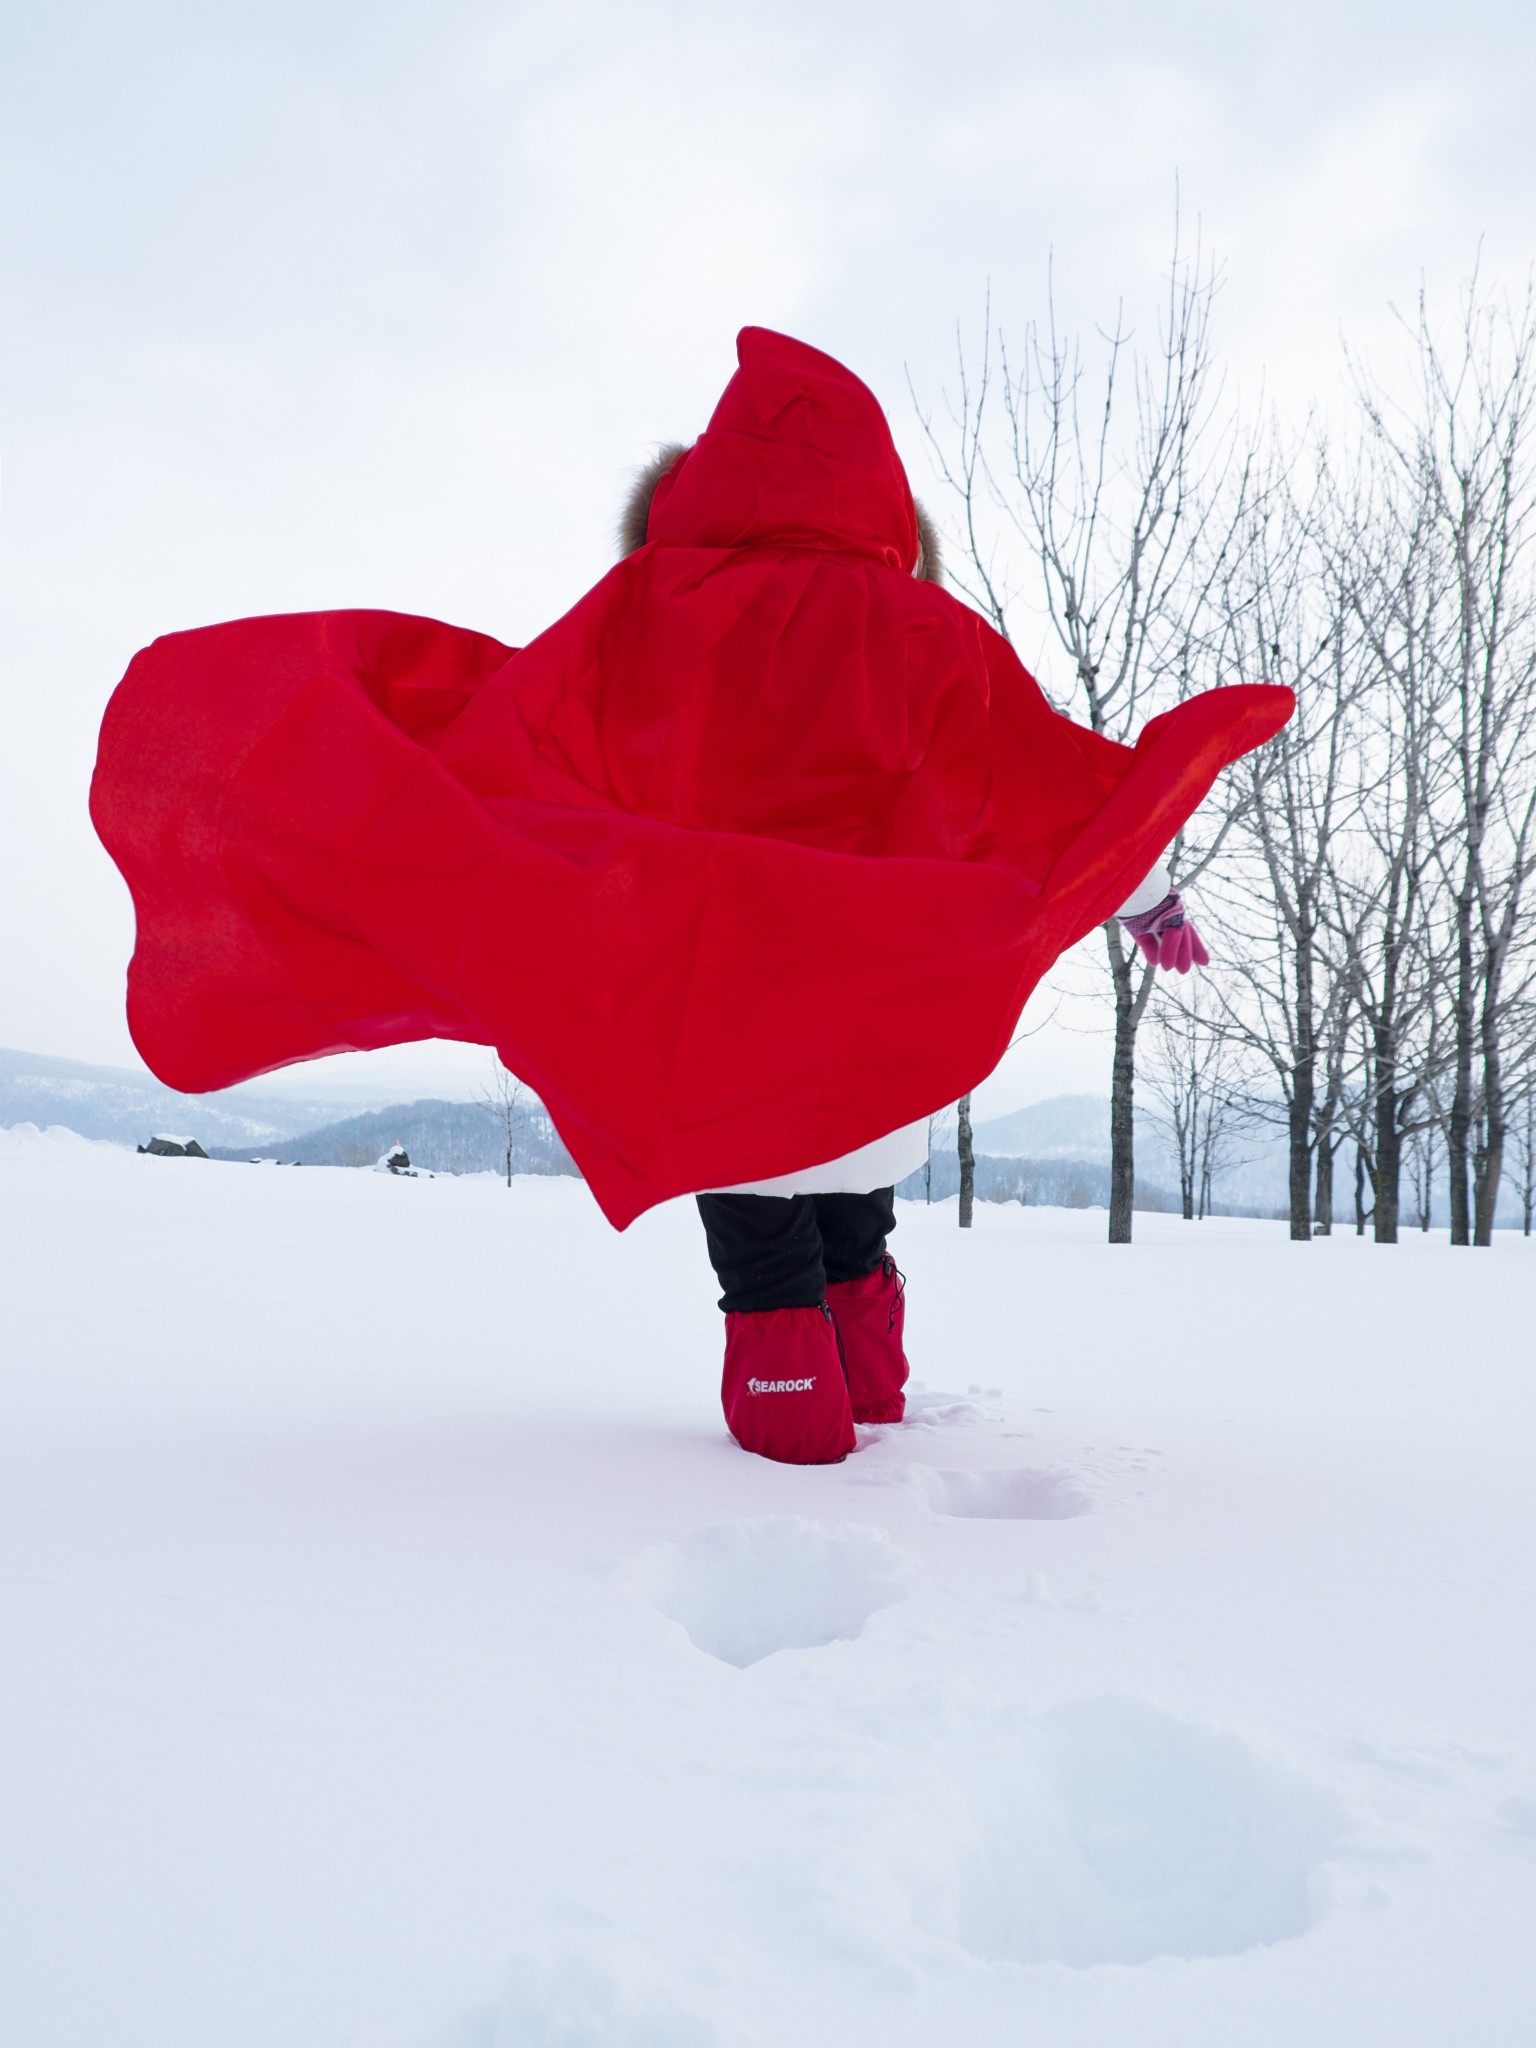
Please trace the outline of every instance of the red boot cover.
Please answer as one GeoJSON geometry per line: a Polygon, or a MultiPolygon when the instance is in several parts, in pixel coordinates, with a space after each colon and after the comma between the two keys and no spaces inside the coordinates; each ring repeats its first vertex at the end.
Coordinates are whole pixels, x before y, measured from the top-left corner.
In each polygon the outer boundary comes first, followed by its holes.
{"type": "Polygon", "coordinates": [[[857,1447],[836,1327],[825,1305],[727,1314],[722,1403],[728,1428],[741,1448],[780,1462],[807,1464],[837,1463],[857,1447]]]}
{"type": "Polygon", "coordinates": [[[863,1423],[901,1422],[904,1415],[904,1388],[909,1372],[903,1346],[905,1301],[903,1281],[888,1253],[874,1271],[861,1278],[829,1284],[826,1295],[841,1337],[854,1420],[863,1423]]]}

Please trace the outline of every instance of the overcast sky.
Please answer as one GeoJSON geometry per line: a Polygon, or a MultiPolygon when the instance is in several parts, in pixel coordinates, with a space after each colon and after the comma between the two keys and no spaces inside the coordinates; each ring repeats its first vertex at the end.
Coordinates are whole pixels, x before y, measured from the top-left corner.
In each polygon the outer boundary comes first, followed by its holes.
{"type": "MultiPolygon", "coordinates": [[[[1392,304],[1410,305],[1422,279],[1448,310],[1482,245],[1484,276],[1521,281],[1536,254],[1535,9],[1513,4],[1098,5],[626,4],[149,4],[23,6],[7,0],[0,60],[0,352],[0,1044],[94,1060],[133,1061],[121,1009],[132,922],[126,894],[90,830],[84,804],[101,708],[135,648],[161,632],[243,614],[356,604],[423,612],[523,642],[604,572],[625,475],[659,439],[695,433],[733,367],[734,330],[748,321],[784,327],[847,360],[883,398],[921,495],[928,479],[905,379],[935,403],[952,371],[956,320],[975,330],[989,281],[995,315],[1016,333],[1041,304],[1050,260],[1065,317],[1087,328],[1126,307],[1151,322],[1176,193],[1225,268],[1216,337],[1238,383],[1298,412],[1338,391],[1341,335],[1390,360],[1392,304]]],[[[1103,1082],[1103,1046],[1052,1030],[1013,1054],[1005,1103],[1103,1082]]]]}

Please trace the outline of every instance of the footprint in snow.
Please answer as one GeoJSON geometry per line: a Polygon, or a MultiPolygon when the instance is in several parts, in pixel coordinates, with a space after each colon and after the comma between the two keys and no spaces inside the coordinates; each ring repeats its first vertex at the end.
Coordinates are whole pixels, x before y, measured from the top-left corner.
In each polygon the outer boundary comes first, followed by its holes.
{"type": "Polygon", "coordinates": [[[922,1472],[919,1482],[931,1508],[940,1515],[964,1518],[1038,1520],[1070,1519],[1091,1512],[1092,1500],[1072,1473],[1060,1470],[1029,1468],[970,1471],[947,1471],[928,1468],[922,1472]]]}
{"type": "Polygon", "coordinates": [[[879,1838],[865,1845],[909,1895],[913,1921],[922,1931],[985,1961],[1080,1967],[1228,1955],[1302,1935],[1317,1918],[1317,1876],[1344,1836],[1345,1820],[1329,1794],[1230,1734],[1184,1722],[1135,1699],[1109,1699],[1065,1706],[1037,1718],[1014,1710],[980,1712],[947,1731],[924,1765],[915,1749],[908,1795],[914,1809],[874,1821],[879,1838]]]}
{"type": "Polygon", "coordinates": [[[880,1531],[866,1527],[823,1528],[798,1516],[730,1522],[646,1553],[632,1568],[640,1589],[664,1615],[680,1624],[696,1647],[724,1662],[743,1668],[781,1650],[821,1646],[858,1637],[872,1613],[905,1597],[912,1561],[880,1531]]]}

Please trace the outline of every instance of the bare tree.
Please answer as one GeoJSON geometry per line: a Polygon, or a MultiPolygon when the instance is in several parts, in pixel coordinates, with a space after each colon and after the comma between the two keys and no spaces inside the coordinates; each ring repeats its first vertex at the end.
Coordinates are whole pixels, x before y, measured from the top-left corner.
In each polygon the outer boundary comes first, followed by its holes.
{"type": "Polygon", "coordinates": [[[1531,446],[1536,388],[1536,293],[1529,287],[1521,303],[1483,295],[1475,276],[1464,298],[1460,325],[1448,344],[1437,338],[1422,293],[1412,331],[1420,379],[1414,412],[1391,405],[1362,373],[1357,380],[1376,443],[1409,489],[1421,492],[1431,525],[1431,546],[1443,552],[1451,588],[1447,626],[1439,645],[1449,706],[1445,727],[1455,792],[1440,843],[1453,916],[1453,1080],[1447,1134],[1452,1243],[1490,1244],[1509,1124],[1504,1055],[1510,1012],[1520,993],[1512,981],[1522,908],[1536,860],[1536,598],[1532,557],[1536,534],[1536,473],[1531,446]]]}
{"type": "Polygon", "coordinates": [[[927,1151],[924,1170],[925,1202],[930,1205],[932,1201],[932,1179],[933,1155],[936,1143],[942,1138],[951,1113],[948,1108],[930,1115],[927,1121],[927,1151]]]}
{"type": "Polygon", "coordinates": [[[1332,1222],[1332,1166],[1346,1063],[1338,1048],[1353,1010],[1346,963],[1329,929],[1328,906],[1339,850],[1357,807],[1358,633],[1339,590],[1327,537],[1346,498],[1329,486],[1329,450],[1315,438],[1281,452],[1273,431],[1255,438],[1245,508],[1217,581],[1207,656],[1214,680],[1244,680],[1259,674],[1292,685],[1297,713],[1276,740],[1238,764],[1225,783],[1224,800],[1232,831],[1223,868],[1208,901],[1222,973],[1212,982],[1231,1038],[1246,1049],[1245,1065],[1268,1077],[1251,1083],[1247,1112],[1256,1119],[1283,1119],[1287,1134],[1290,1235],[1297,1242],[1311,1238],[1315,1213],[1325,1235],[1332,1222]]]}
{"type": "Polygon", "coordinates": [[[1351,1128],[1353,1099],[1357,1081],[1355,1044],[1352,1024],[1355,1013],[1355,992],[1347,974],[1333,973],[1329,982],[1327,1003],[1318,1014],[1321,1092],[1313,1096],[1312,1143],[1315,1167],[1314,1236],[1331,1236],[1334,1219],[1335,1166],[1340,1148],[1351,1128]]]}
{"type": "Polygon", "coordinates": [[[1374,1234],[1378,1243],[1397,1242],[1404,1139],[1421,1126],[1439,1057],[1437,882],[1438,810],[1445,784],[1441,735],[1446,707],[1439,643],[1448,585],[1422,491],[1393,489],[1398,479],[1389,471],[1356,471],[1348,492],[1329,482],[1323,540],[1341,633],[1349,627],[1359,691],[1350,752],[1356,800],[1330,865],[1322,911],[1362,1022],[1367,1070],[1363,1112],[1370,1126],[1374,1234]]]}
{"type": "Polygon", "coordinates": [[[1428,1233],[1432,1222],[1433,1194],[1438,1118],[1422,1123],[1409,1134],[1407,1153],[1410,1183],[1413,1192],[1415,1225],[1423,1233],[1428,1233]]]}
{"type": "Polygon", "coordinates": [[[1148,1070],[1155,1103],[1154,1119],[1172,1141],[1180,1185],[1182,1219],[1193,1220],[1197,1165],[1198,1110],[1201,1069],[1200,1050],[1183,1027],[1186,1021],[1178,1011],[1159,1013],[1155,1055],[1148,1070]]]}
{"type": "MultiPolygon", "coordinates": [[[[1536,284],[1514,302],[1469,284],[1454,332],[1442,340],[1423,301],[1408,324],[1418,382],[1402,403],[1355,363],[1356,429],[1330,441],[1314,430],[1282,449],[1277,432],[1240,432],[1224,409],[1209,340],[1215,273],[1176,241],[1155,347],[1138,347],[1122,315],[1105,335],[1099,365],[1057,327],[1054,298],[1014,358],[988,315],[979,356],[959,345],[959,396],[943,432],[924,422],[959,534],[952,580],[1011,639],[1027,604],[1056,666],[1056,702],[1117,741],[1194,684],[1266,677],[1293,685],[1300,708],[1287,731],[1236,769],[1174,856],[1181,884],[1206,875],[1201,918],[1214,922],[1220,966],[1210,1027],[1244,1076],[1234,1098],[1241,1112],[1286,1126],[1290,1232],[1298,1242],[1332,1229],[1337,1153],[1353,1145],[1356,1228],[1397,1241],[1408,1173],[1416,1221],[1428,1229],[1440,1160],[1448,1183],[1453,1243],[1490,1243],[1508,1153],[1528,1208],[1530,1171],[1518,1124],[1536,1090],[1536,935],[1526,914],[1536,862],[1536,284]]],[[[1137,1042],[1152,996],[1152,976],[1113,918],[1104,930],[1114,1000],[1110,1241],[1129,1239],[1134,1188],[1133,1121],[1137,1042]]],[[[1159,1089],[1178,1155],[1186,1215],[1209,1200],[1187,1045],[1177,1099],[1166,1099],[1172,1055],[1159,1023],[1159,1089]]]]}
{"type": "MultiPolygon", "coordinates": [[[[1055,701],[1113,739],[1132,736],[1151,708],[1162,709],[1188,692],[1198,616],[1220,550],[1205,545],[1217,480],[1229,476],[1232,435],[1223,420],[1210,331],[1217,275],[1198,247],[1186,256],[1177,226],[1156,344],[1138,350],[1122,309],[1104,340],[1103,364],[1091,383],[1080,342],[1059,332],[1052,288],[1043,325],[1030,324],[1016,359],[988,317],[978,358],[959,345],[959,394],[943,433],[922,417],[939,474],[950,492],[960,559],[951,558],[950,578],[1006,638],[1021,595],[1043,612],[1066,671],[1055,701]],[[1031,573],[1021,588],[999,567],[998,549],[1017,546],[1031,573]]],[[[1103,927],[1116,1016],[1111,1078],[1110,1242],[1130,1241],[1133,1214],[1135,1048],[1153,973],[1113,917],[1103,927]]]]}
{"type": "Polygon", "coordinates": [[[1215,1176],[1241,1161],[1234,1159],[1234,1149],[1245,1125],[1245,1092],[1238,1077],[1222,1058],[1209,1078],[1200,1110],[1197,1134],[1198,1194],[1198,1221],[1213,1213],[1215,1176]]]}
{"type": "Polygon", "coordinates": [[[479,1099],[495,1118],[503,1135],[506,1181],[510,1189],[514,1178],[519,1127],[525,1116],[526,1086],[503,1065],[498,1055],[492,1052],[489,1080],[479,1093],[479,1099]]]}
{"type": "Polygon", "coordinates": [[[1211,1209],[1215,1176],[1228,1161],[1228,1146],[1244,1119],[1246,1093],[1235,1065],[1233,1039],[1222,1018],[1209,1015],[1198,983],[1181,999],[1167,996],[1157,1009],[1147,1076],[1156,1107],[1152,1118],[1171,1139],[1178,1167],[1183,1219],[1203,1218],[1211,1209]]]}
{"type": "Polygon", "coordinates": [[[1525,1094],[1514,1123],[1516,1137],[1515,1150],[1516,1184],[1521,1201],[1523,1234],[1528,1238],[1532,1235],[1533,1220],[1536,1216],[1536,1090],[1525,1094]]]}

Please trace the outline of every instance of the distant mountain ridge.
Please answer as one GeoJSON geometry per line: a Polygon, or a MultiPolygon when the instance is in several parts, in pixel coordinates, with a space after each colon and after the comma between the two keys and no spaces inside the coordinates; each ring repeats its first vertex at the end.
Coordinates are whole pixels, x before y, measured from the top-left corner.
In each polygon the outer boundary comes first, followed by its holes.
{"type": "MultiPolygon", "coordinates": [[[[1034,1170],[1041,1185],[1051,1178],[1044,1170],[1054,1162],[1104,1170],[1106,1177],[1110,1153],[1110,1105],[1108,1096],[1076,1094],[1050,1098],[1001,1116],[979,1119],[972,1128],[975,1151],[1000,1163],[1011,1160],[1034,1170]]],[[[1285,1131],[1276,1125],[1252,1124],[1234,1137],[1228,1148],[1228,1161],[1216,1174],[1215,1191],[1218,1208],[1268,1214],[1285,1207],[1288,1197],[1285,1131]]],[[[1167,1190],[1178,1190],[1179,1174],[1176,1152],[1144,1089],[1139,1092],[1135,1134],[1138,1195],[1150,1209],[1163,1207],[1167,1190]]],[[[956,1133],[952,1114],[939,1141],[951,1162],[955,1159],[956,1133]]]]}
{"type": "Polygon", "coordinates": [[[191,1096],[166,1088],[147,1074],[10,1049],[0,1049],[0,1124],[62,1125],[84,1136],[124,1144],[139,1144],[159,1130],[172,1130],[196,1137],[207,1149],[216,1144],[246,1145],[288,1136],[336,1115],[334,1098],[273,1095],[248,1086],[191,1096]]]}
{"type": "MultiPolygon", "coordinates": [[[[976,1149],[997,1157],[1016,1157],[1043,1160],[1058,1158],[1108,1160],[1110,1152],[1109,1097],[1076,1094],[1053,1097],[1001,1116],[982,1119],[973,1128],[976,1149]]],[[[946,1142],[953,1143],[953,1120],[946,1142]]]]}
{"type": "MultiPolygon", "coordinates": [[[[979,1201],[1069,1208],[1108,1207],[1110,1187],[1109,1161],[1064,1157],[1042,1159],[1019,1156],[995,1156],[979,1151],[975,1158],[974,1197],[979,1201]]],[[[896,1194],[911,1200],[945,1200],[959,1192],[959,1162],[955,1151],[935,1152],[930,1175],[922,1168],[897,1185],[896,1194]]],[[[1161,1185],[1137,1172],[1134,1205],[1137,1210],[1167,1213],[1179,1210],[1178,1191],[1161,1185]]]]}
{"type": "MultiPolygon", "coordinates": [[[[232,1159],[260,1156],[286,1163],[358,1167],[372,1165],[396,1145],[403,1145],[413,1165],[430,1171],[457,1174],[504,1170],[506,1158],[506,1130],[496,1114],[484,1104],[424,1099],[364,1113],[259,1147],[212,1147],[210,1157],[232,1159]]],[[[515,1110],[513,1164],[514,1172],[579,1177],[578,1170],[537,1099],[529,1098],[515,1110]]]]}
{"type": "MultiPolygon", "coordinates": [[[[433,1097],[398,1103],[369,1102],[348,1117],[337,1113],[367,1088],[365,1081],[327,1084],[312,1095],[270,1093],[248,1084],[203,1095],[184,1095],[131,1070],[0,1048],[0,1126],[60,1126],[86,1138],[139,1147],[161,1132],[194,1138],[212,1158],[244,1160],[256,1156],[328,1165],[370,1165],[395,1143],[403,1143],[415,1162],[435,1172],[501,1171],[505,1161],[505,1133],[496,1115],[482,1100],[452,1101],[433,1097]]],[[[529,1094],[517,1110],[514,1167],[523,1173],[576,1174],[576,1169],[538,1100],[529,1094]]]]}
{"type": "MultiPolygon", "coordinates": [[[[135,1147],[161,1131],[195,1138],[211,1156],[242,1159],[256,1155],[334,1165],[370,1164],[398,1141],[427,1169],[446,1173],[501,1169],[506,1145],[494,1116],[479,1099],[451,1101],[436,1093],[406,1101],[380,1101],[370,1079],[321,1082],[312,1094],[279,1092],[255,1083],[198,1096],[165,1088],[147,1073],[0,1048],[0,1127],[60,1125],[85,1137],[135,1147]]],[[[976,1123],[974,1138],[990,1197],[1074,1205],[1107,1200],[1109,1105],[1107,1096],[1061,1095],[976,1123]]],[[[1267,1212],[1285,1203],[1284,1134],[1263,1130],[1247,1134],[1217,1181],[1218,1204],[1267,1212]]],[[[1143,1107],[1137,1119],[1138,1195],[1146,1207],[1162,1207],[1179,1181],[1166,1137],[1143,1107]]],[[[531,1097],[518,1126],[518,1170],[566,1174],[577,1171],[538,1102],[531,1097]]],[[[936,1142],[932,1183],[935,1196],[954,1192],[958,1175],[952,1114],[936,1142]]],[[[378,1073],[377,1083],[410,1083],[408,1068],[378,1073]]],[[[902,1188],[921,1197],[924,1181],[919,1173],[902,1188]]],[[[281,1077],[288,1087],[300,1082],[300,1068],[281,1077]]]]}

